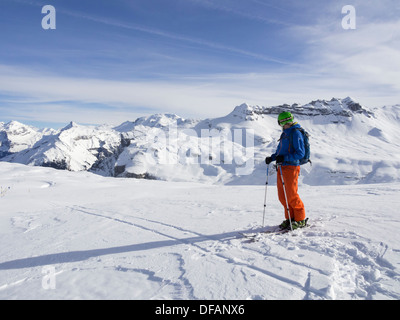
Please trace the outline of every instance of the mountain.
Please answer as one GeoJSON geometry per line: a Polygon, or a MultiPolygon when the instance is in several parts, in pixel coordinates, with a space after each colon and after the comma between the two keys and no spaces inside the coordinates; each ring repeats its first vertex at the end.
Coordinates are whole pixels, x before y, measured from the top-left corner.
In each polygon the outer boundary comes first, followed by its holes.
{"type": "MultiPolygon", "coordinates": [[[[28,144],[21,151],[9,154],[1,160],[5,161],[19,163],[30,165],[39,166],[51,167],[59,169],[66,169],[72,171],[82,171],[91,169],[101,167],[100,162],[111,157],[116,151],[121,144],[120,135],[108,127],[101,127],[83,126],[72,122],[59,131],[54,131],[50,134],[44,134],[38,131],[34,131],[29,136],[37,137],[35,143],[28,144]],[[40,139],[37,138],[42,135],[40,139]]],[[[23,133],[21,140],[26,134],[23,133]]],[[[33,142],[32,138],[29,142],[33,142]]],[[[21,142],[20,146],[24,146],[21,142]]]]}
{"type": "Polygon", "coordinates": [[[51,129],[44,129],[40,130],[31,126],[26,125],[16,121],[12,121],[6,124],[0,122],[0,158],[6,155],[14,153],[30,148],[45,135],[52,134],[55,130],[51,129]]]}
{"type": "Polygon", "coordinates": [[[173,181],[189,181],[224,184],[265,184],[265,157],[275,151],[281,130],[277,124],[277,115],[283,111],[290,111],[296,119],[310,134],[312,166],[303,165],[300,180],[303,184],[315,185],[373,183],[400,181],[400,157],[398,153],[400,142],[396,137],[400,135],[400,105],[369,109],[348,97],[344,99],[316,100],[304,105],[295,104],[264,107],[245,104],[238,106],[229,114],[223,117],[201,120],[185,119],[173,114],[159,114],[139,118],[133,122],[128,121],[114,128],[103,126],[97,127],[80,125],[72,123],[59,131],[45,132],[23,125],[0,124],[1,160],[32,165],[48,166],[75,171],[88,170],[104,176],[143,178],[173,181]]]}

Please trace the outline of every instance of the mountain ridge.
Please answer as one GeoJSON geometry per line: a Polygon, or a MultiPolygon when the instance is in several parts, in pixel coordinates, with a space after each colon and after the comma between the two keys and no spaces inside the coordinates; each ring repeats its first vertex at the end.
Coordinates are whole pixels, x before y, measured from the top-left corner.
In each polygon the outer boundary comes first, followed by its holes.
{"type": "Polygon", "coordinates": [[[123,177],[230,184],[260,184],[265,177],[265,165],[263,159],[275,150],[280,133],[275,116],[283,111],[290,111],[301,124],[311,134],[312,154],[314,164],[312,168],[304,168],[301,182],[312,184],[335,184],[389,182],[399,180],[400,159],[396,151],[398,144],[393,137],[400,133],[394,121],[400,119],[400,105],[390,106],[370,110],[347,96],[346,99],[316,100],[301,106],[295,103],[269,107],[252,106],[244,103],[234,108],[232,112],[223,117],[200,120],[186,119],[174,114],[157,114],[139,118],[134,121],[127,121],[118,126],[87,126],[71,122],[61,130],[33,128],[15,121],[5,124],[0,122],[0,161],[23,163],[27,165],[46,166],[73,171],[90,171],[104,176],[123,177]]]}

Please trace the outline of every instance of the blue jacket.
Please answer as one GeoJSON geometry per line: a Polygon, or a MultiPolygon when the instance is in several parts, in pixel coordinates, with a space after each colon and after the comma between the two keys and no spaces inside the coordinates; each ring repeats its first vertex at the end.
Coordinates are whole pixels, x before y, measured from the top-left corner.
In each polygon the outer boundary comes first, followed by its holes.
{"type": "Polygon", "coordinates": [[[300,128],[300,124],[296,123],[289,128],[282,131],[278,146],[275,153],[271,155],[273,161],[275,161],[278,155],[284,155],[284,160],[283,165],[290,165],[299,166],[299,160],[303,158],[305,154],[304,140],[302,133],[295,128],[300,128]],[[290,139],[290,135],[292,135],[292,139],[290,139]]]}

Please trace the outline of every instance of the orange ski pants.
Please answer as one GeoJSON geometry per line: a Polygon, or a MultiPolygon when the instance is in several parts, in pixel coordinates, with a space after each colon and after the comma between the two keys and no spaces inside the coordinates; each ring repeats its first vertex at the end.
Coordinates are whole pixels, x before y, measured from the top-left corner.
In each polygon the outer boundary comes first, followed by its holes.
{"type": "MultiPolygon", "coordinates": [[[[281,166],[283,178],[285,186],[286,192],[290,215],[291,219],[295,219],[295,221],[303,221],[306,217],[304,205],[298,194],[298,179],[300,171],[300,166],[281,166]]],[[[281,203],[284,206],[285,218],[288,219],[287,208],[283,187],[280,168],[278,166],[277,178],[277,182],[278,196],[281,203]]]]}

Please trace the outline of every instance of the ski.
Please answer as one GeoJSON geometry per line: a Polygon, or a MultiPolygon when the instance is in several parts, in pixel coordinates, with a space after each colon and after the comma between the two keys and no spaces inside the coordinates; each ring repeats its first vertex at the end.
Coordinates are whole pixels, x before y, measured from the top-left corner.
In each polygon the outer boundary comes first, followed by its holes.
{"type": "Polygon", "coordinates": [[[250,233],[240,232],[239,234],[243,237],[249,239],[255,239],[263,235],[267,235],[282,234],[289,232],[291,230],[285,229],[275,229],[273,230],[263,231],[254,233],[250,233]]]}
{"type": "Polygon", "coordinates": [[[274,235],[285,234],[291,232],[293,232],[293,236],[297,233],[294,231],[300,230],[304,228],[309,227],[308,221],[308,217],[306,220],[306,224],[302,227],[294,230],[293,231],[289,229],[279,229],[279,227],[275,227],[274,229],[265,231],[256,232],[250,233],[242,232],[238,233],[244,238],[246,238],[250,240],[250,242],[256,242],[256,241],[264,236],[270,235],[274,235]]]}

